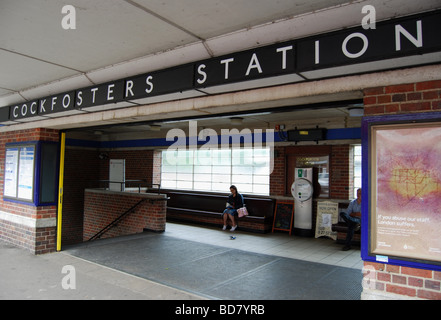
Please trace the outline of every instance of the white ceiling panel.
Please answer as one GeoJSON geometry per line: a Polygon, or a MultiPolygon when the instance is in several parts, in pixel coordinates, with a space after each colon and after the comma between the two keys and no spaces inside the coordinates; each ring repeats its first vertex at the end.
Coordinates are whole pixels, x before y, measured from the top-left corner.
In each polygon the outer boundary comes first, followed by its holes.
{"type": "MultiPolygon", "coordinates": [[[[77,73],[75,71],[51,64],[40,61],[21,55],[12,53],[4,50],[0,50],[0,87],[8,90],[19,91],[23,89],[32,87],[60,79],[69,77],[77,73]]],[[[0,47],[2,44],[2,39],[0,35],[0,47]]]]}
{"type": "Polygon", "coordinates": [[[207,39],[238,30],[281,19],[294,16],[349,2],[346,0],[316,0],[312,1],[306,0],[295,1],[291,0],[255,0],[251,1],[237,0],[202,0],[168,1],[134,0],[137,3],[184,28],[203,39],[207,39]]]}
{"type": "MultiPolygon", "coordinates": [[[[67,3],[76,7],[76,30],[63,30],[61,23],[63,15],[61,11],[65,3],[57,0],[2,0],[0,4],[0,44],[1,48],[37,59],[83,72],[89,71],[124,61],[169,49],[181,45],[196,41],[194,37],[146,12],[124,1],[116,0],[72,0],[67,3]]],[[[53,73],[48,72],[44,73],[40,72],[40,76],[45,79],[49,78],[53,73]]],[[[64,77],[59,73],[58,78],[64,77]]]]}

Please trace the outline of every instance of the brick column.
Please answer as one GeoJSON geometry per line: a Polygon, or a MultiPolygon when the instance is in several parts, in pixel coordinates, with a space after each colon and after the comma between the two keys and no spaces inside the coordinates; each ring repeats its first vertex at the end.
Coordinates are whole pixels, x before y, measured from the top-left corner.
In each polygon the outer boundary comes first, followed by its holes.
{"type": "Polygon", "coordinates": [[[44,141],[59,142],[59,134],[58,130],[44,129],[40,129],[25,130],[2,133],[0,135],[0,166],[1,170],[0,175],[0,239],[12,244],[26,249],[35,254],[41,254],[55,251],[56,247],[56,226],[57,206],[45,206],[37,207],[32,204],[28,204],[9,201],[3,199],[4,178],[5,168],[5,147],[7,143],[14,143],[44,141]]]}
{"type": "MultiPolygon", "coordinates": [[[[394,299],[414,299],[416,298],[441,300],[441,272],[416,268],[378,263],[364,262],[363,299],[385,299],[389,298],[394,299]]],[[[425,112],[433,112],[441,110],[441,80],[435,80],[422,82],[372,88],[364,90],[364,102],[365,116],[392,114],[405,114],[425,112]]]]}

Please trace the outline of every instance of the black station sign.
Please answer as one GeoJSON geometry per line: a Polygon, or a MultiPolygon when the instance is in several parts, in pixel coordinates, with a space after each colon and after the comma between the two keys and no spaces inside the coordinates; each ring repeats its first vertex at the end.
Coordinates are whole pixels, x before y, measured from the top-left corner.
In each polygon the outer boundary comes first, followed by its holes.
{"type": "Polygon", "coordinates": [[[290,74],[298,74],[308,80],[301,72],[318,70],[417,55],[441,51],[441,38],[438,33],[441,28],[441,10],[377,23],[376,28],[365,30],[362,26],[258,48],[175,67],[117,80],[110,82],[13,105],[6,108],[0,108],[0,122],[38,116],[43,116],[58,112],[86,109],[95,106],[111,104],[123,101],[134,101],[155,96],[192,90],[203,90],[210,87],[290,74]]]}

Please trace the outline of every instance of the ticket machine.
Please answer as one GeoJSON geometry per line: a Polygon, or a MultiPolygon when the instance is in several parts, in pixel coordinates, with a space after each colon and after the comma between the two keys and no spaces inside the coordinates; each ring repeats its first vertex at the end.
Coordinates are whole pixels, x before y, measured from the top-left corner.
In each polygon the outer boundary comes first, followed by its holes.
{"type": "Polygon", "coordinates": [[[294,198],[295,205],[294,216],[294,234],[301,236],[313,236],[312,223],[312,208],[313,186],[312,182],[313,180],[313,168],[296,168],[295,173],[294,182],[291,188],[291,192],[294,198]]]}

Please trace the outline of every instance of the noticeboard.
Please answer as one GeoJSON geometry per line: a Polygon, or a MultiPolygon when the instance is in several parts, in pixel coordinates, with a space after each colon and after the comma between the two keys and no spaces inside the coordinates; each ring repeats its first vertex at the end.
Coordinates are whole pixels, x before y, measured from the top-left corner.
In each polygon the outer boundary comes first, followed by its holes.
{"type": "Polygon", "coordinates": [[[34,195],[34,181],[35,155],[36,145],[22,145],[10,146],[10,145],[6,147],[5,169],[4,190],[3,196],[5,197],[27,202],[29,201],[33,201],[34,195]]]}
{"type": "Polygon", "coordinates": [[[323,237],[328,237],[334,240],[337,240],[337,232],[332,232],[332,224],[338,223],[338,203],[329,201],[319,201],[317,204],[317,214],[315,236],[316,238],[323,237]]]}
{"type": "Polygon", "coordinates": [[[272,232],[275,230],[289,231],[290,236],[291,235],[294,209],[294,201],[277,201],[275,208],[273,225],[272,232]]]}

